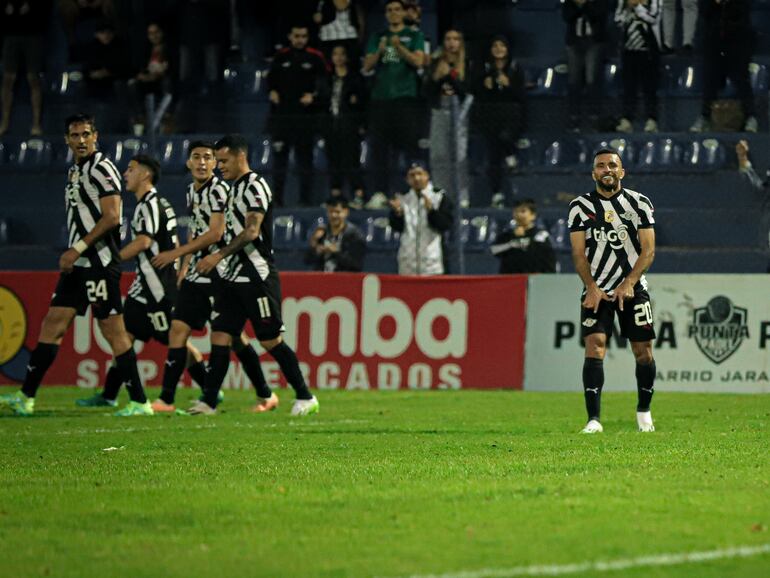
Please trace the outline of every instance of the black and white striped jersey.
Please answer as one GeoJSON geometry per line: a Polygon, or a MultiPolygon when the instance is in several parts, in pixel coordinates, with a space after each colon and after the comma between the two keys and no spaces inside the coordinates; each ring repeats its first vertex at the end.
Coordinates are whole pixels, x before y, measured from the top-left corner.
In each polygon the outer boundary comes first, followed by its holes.
{"type": "MultiPolygon", "coordinates": [[[[66,218],[70,248],[91,231],[102,216],[100,199],[113,195],[121,196],[121,177],[115,165],[102,152],[96,151],[90,157],[75,164],[69,169],[65,195],[66,218]]],[[[103,268],[120,266],[120,228],[116,227],[98,240],[81,255],[74,265],[80,267],[92,267],[103,268]]],[[[120,217],[122,222],[122,199],[121,201],[120,217]]]]}
{"type": "MultiPolygon", "coordinates": [[[[196,191],[193,183],[189,184],[186,197],[190,220],[188,225],[192,240],[208,232],[212,214],[218,213],[224,214],[226,219],[230,199],[229,194],[230,188],[226,181],[220,179],[214,175],[196,191]]],[[[211,283],[212,279],[197,272],[196,267],[197,262],[208,255],[218,252],[228,242],[226,233],[219,242],[201,250],[193,254],[185,277],[187,281],[198,283],[211,283]]],[[[228,259],[224,259],[216,266],[220,277],[226,272],[228,259]]]]}
{"type": "MultiPolygon", "coordinates": [[[[608,200],[595,191],[579,196],[571,202],[569,207],[568,226],[571,232],[585,231],[586,239],[586,256],[591,268],[591,275],[601,289],[610,294],[631,271],[638,259],[641,252],[638,230],[654,226],[653,205],[647,197],[637,192],[624,188],[608,200]]],[[[642,289],[647,289],[647,282],[643,274],[639,282],[642,289]]]]}
{"type": "Polygon", "coordinates": [[[151,259],[161,252],[171,250],[177,246],[177,220],[174,210],[167,200],[159,196],[156,190],[152,189],[143,196],[136,206],[131,224],[133,239],[142,234],[152,239],[152,243],[148,249],[139,253],[136,258],[137,268],[137,277],[129,289],[128,296],[142,303],[159,303],[166,299],[174,301],[176,296],[176,264],[160,269],[153,268],[151,259]]]}
{"type": "Polygon", "coordinates": [[[233,282],[265,281],[273,267],[272,232],[272,192],[266,181],[256,173],[249,172],[234,182],[231,189],[232,199],[227,222],[228,238],[230,242],[245,229],[246,215],[250,212],[260,212],[264,214],[264,219],[261,225],[259,237],[231,256],[224,279],[233,282]]]}
{"type": "Polygon", "coordinates": [[[632,8],[628,6],[626,0],[618,0],[615,16],[615,22],[623,29],[623,49],[630,51],[643,51],[656,50],[659,44],[657,36],[659,32],[657,28],[660,17],[660,0],[651,0],[646,4],[640,4],[632,8]]]}

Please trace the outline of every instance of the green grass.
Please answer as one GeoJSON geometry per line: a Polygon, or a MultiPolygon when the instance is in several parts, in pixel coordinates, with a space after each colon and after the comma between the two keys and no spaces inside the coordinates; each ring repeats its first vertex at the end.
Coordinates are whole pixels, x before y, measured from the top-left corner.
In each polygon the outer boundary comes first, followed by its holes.
{"type": "MultiPolygon", "coordinates": [[[[0,576],[81,577],[319,576],[324,577],[395,576],[617,559],[770,543],[770,397],[658,393],[654,405],[657,433],[636,433],[633,394],[604,393],[604,435],[577,436],[585,418],[581,394],[502,392],[320,392],[321,414],[301,421],[288,417],[291,395],[284,391],[282,408],[266,416],[246,413],[252,394],[229,391],[221,416],[113,419],[107,411],[74,408],[73,400],[84,393],[71,388],[43,388],[33,418],[15,418],[0,412],[0,576]]],[[[769,577],[770,554],[748,558],[608,572],[604,576],[657,577],[769,577]]],[[[187,390],[180,394],[182,405],[194,394],[187,390]]]]}

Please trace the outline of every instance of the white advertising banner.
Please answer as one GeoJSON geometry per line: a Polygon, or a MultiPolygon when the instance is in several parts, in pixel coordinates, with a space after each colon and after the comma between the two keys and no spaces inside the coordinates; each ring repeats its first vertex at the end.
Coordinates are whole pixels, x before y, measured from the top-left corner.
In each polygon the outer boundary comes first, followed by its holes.
{"type": "MultiPolygon", "coordinates": [[[[655,387],[660,391],[735,392],[745,393],[770,392],[770,275],[699,275],[653,274],[647,276],[653,311],[653,322],[657,335],[653,348],[657,369],[655,387]]],[[[534,275],[529,277],[524,388],[528,390],[582,391],[583,344],[580,335],[580,297],[582,285],[577,275],[534,275]]],[[[605,391],[636,391],[635,364],[630,344],[619,336],[617,321],[613,336],[609,339],[605,364],[605,391]]]]}

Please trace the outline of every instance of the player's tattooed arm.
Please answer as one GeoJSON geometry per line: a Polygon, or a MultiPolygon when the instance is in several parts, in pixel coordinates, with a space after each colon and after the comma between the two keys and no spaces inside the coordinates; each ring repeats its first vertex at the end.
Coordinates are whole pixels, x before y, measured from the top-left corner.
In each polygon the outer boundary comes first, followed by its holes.
{"type": "Polygon", "coordinates": [[[264,213],[256,211],[246,213],[244,229],[230,243],[217,253],[207,256],[199,261],[196,267],[199,273],[207,274],[213,270],[221,260],[239,251],[259,237],[261,225],[264,219],[264,213]]]}

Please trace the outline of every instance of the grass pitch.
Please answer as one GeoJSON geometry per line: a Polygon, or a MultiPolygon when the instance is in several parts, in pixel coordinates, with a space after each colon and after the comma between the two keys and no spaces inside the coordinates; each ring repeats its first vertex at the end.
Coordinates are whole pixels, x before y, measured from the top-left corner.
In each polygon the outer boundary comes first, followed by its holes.
{"type": "MultiPolygon", "coordinates": [[[[74,408],[73,400],[85,393],[71,388],[42,388],[34,418],[15,418],[0,413],[0,576],[112,577],[299,576],[341,577],[437,575],[506,576],[504,569],[552,565],[563,575],[566,565],[595,560],[625,560],[642,556],[770,544],[770,396],[695,395],[658,392],[652,408],[658,432],[643,435],[635,431],[635,394],[603,394],[604,435],[578,436],[584,421],[582,394],[506,392],[320,392],[321,414],[300,420],[288,417],[291,394],[282,392],[283,406],[269,415],[248,414],[252,393],[229,391],[220,416],[196,417],[112,418],[107,411],[74,408]],[[472,573],[487,568],[499,573],[472,573]]],[[[770,553],[756,556],[667,566],[658,564],[601,573],[606,576],[655,577],[770,577],[770,553]]],[[[182,407],[193,394],[187,389],[179,394],[182,407]]]]}

